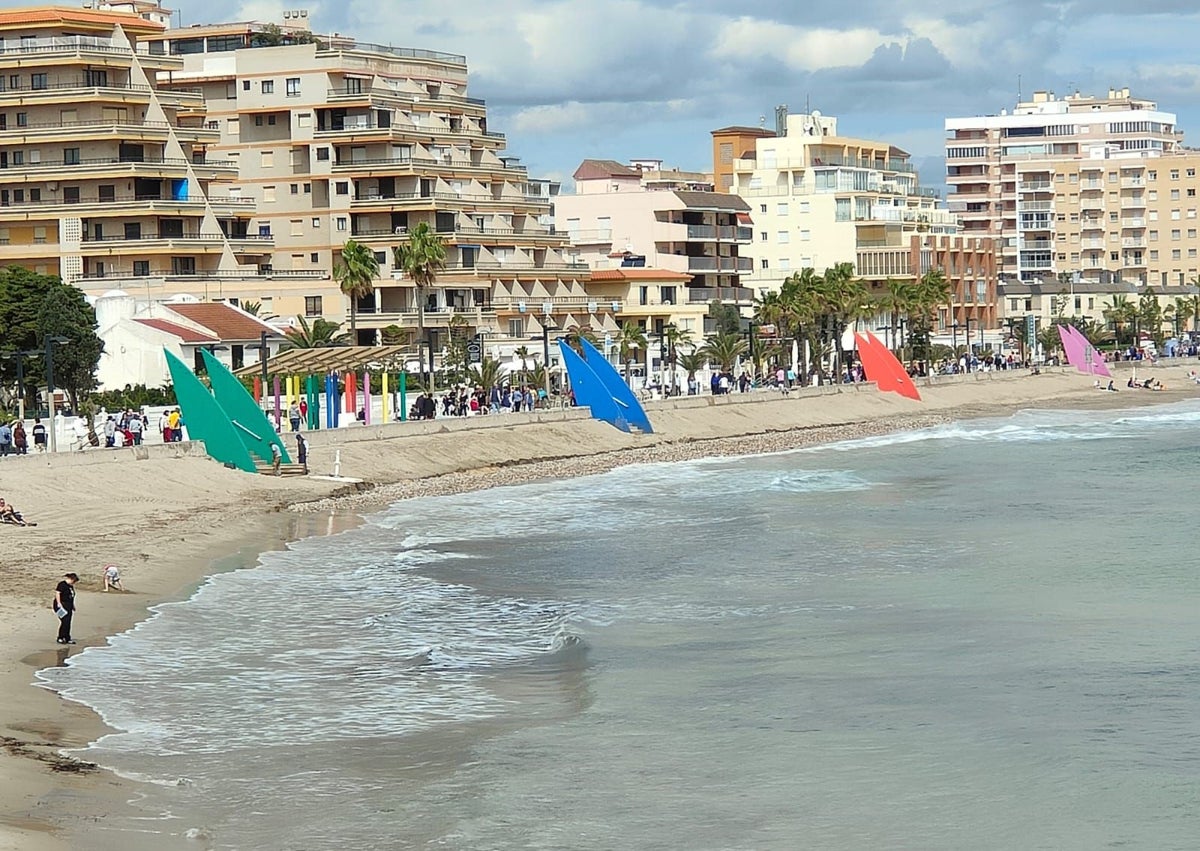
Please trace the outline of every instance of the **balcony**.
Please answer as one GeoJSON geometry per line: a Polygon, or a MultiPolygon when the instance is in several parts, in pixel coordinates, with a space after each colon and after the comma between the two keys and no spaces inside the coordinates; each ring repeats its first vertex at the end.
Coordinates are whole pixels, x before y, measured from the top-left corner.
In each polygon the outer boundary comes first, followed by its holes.
{"type": "Polygon", "coordinates": [[[1123,248],[1139,248],[1146,247],[1147,243],[1146,238],[1136,237],[1129,238],[1124,238],[1120,241],[1123,248]]]}
{"type": "Polygon", "coordinates": [[[1018,212],[1045,212],[1053,210],[1053,202],[1049,201],[1034,201],[1030,202],[1021,202],[1018,206],[1018,212]]]}
{"type": "Polygon", "coordinates": [[[732,302],[750,302],[754,299],[753,289],[746,287],[722,287],[718,288],[704,287],[685,287],[688,303],[693,304],[709,303],[713,301],[732,302]]]}
{"type": "Polygon", "coordinates": [[[1147,263],[1143,254],[1128,254],[1123,257],[1122,266],[1125,268],[1139,268],[1146,267],[1147,263]]]}
{"type": "Polygon", "coordinates": [[[1121,225],[1123,229],[1131,229],[1142,228],[1146,226],[1146,219],[1140,217],[1122,218],[1121,225]]]}
{"type": "Polygon", "coordinates": [[[730,273],[749,272],[753,269],[751,258],[733,257],[721,257],[718,268],[718,258],[709,256],[687,256],[688,266],[688,271],[693,273],[714,272],[726,272],[730,273]]]}
{"type": "Polygon", "coordinates": [[[1128,197],[1122,196],[1120,200],[1120,207],[1128,209],[1142,209],[1146,208],[1145,195],[1139,194],[1137,195],[1128,197]]]}
{"type": "Polygon", "coordinates": [[[549,313],[578,312],[585,309],[588,314],[611,312],[618,313],[625,307],[621,299],[606,299],[591,295],[579,296],[535,297],[537,296],[519,297],[504,296],[493,298],[492,303],[495,309],[502,312],[509,312],[535,314],[546,314],[549,306],[549,313]]]}
{"type": "Polygon", "coordinates": [[[1104,203],[1102,198],[1081,198],[1080,203],[1080,210],[1093,210],[1102,211],[1104,208],[1104,203]]]}
{"type": "Polygon", "coordinates": [[[236,176],[238,169],[236,162],[224,160],[196,162],[181,158],[133,157],[106,157],[74,160],[44,160],[34,163],[26,163],[9,169],[24,175],[45,175],[51,179],[68,179],[75,176],[102,176],[110,174],[134,174],[145,177],[155,173],[169,177],[180,178],[185,177],[187,168],[190,164],[195,170],[205,170],[229,176],[236,176]]]}
{"type": "Polygon", "coordinates": [[[1120,181],[1121,188],[1140,188],[1146,186],[1146,181],[1144,177],[1123,177],[1120,181]]]}
{"type": "MultiPolygon", "coordinates": [[[[493,319],[497,316],[495,306],[491,304],[482,304],[473,306],[443,307],[432,309],[427,308],[423,312],[424,325],[438,327],[447,326],[457,318],[466,319],[469,323],[478,324],[485,319],[493,319]]],[[[422,321],[418,311],[414,306],[397,311],[358,309],[357,314],[358,321],[368,327],[383,327],[389,325],[416,326],[422,321]]]]}
{"type": "Polygon", "coordinates": [[[1103,191],[1104,187],[1103,181],[1097,180],[1085,180],[1080,182],[1079,186],[1082,191],[1103,191]]]}
{"type": "Polygon", "coordinates": [[[612,240],[612,231],[609,227],[600,229],[585,229],[573,230],[568,233],[569,241],[574,245],[604,245],[611,244],[612,240]]]}
{"type": "MultiPolygon", "coordinates": [[[[57,214],[80,215],[81,208],[86,209],[87,217],[122,216],[130,213],[165,212],[176,213],[187,212],[200,213],[205,202],[203,196],[180,200],[154,195],[119,195],[102,197],[91,195],[80,197],[78,201],[67,201],[59,199],[44,199],[39,201],[5,202],[0,206],[24,211],[24,215],[31,221],[39,217],[57,214]]],[[[254,212],[256,201],[252,198],[230,197],[210,197],[209,200],[219,215],[248,215],[254,212]]]]}
{"type": "Polygon", "coordinates": [[[1101,250],[1105,249],[1106,245],[1105,241],[1101,239],[1087,239],[1081,241],[1081,247],[1086,250],[1092,249],[1093,250],[1101,250]]]}
{"type": "Polygon", "coordinates": [[[193,282],[206,280],[229,281],[296,280],[319,280],[328,278],[328,273],[321,270],[262,270],[255,268],[244,270],[197,270],[192,273],[180,273],[171,269],[157,268],[142,274],[136,274],[131,270],[106,270],[104,274],[87,273],[80,276],[81,280],[89,281],[102,280],[108,282],[106,286],[111,287],[114,281],[125,280],[143,282],[149,279],[159,279],[169,282],[193,282]]]}
{"type": "MultiPolygon", "coordinates": [[[[223,233],[186,232],[178,235],[164,235],[149,233],[135,235],[117,234],[97,237],[93,234],[85,234],[82,243],[81,254],[94,255],[101,250],[108,251],[125,250],[136,253],[179,252],[200,253],[221,252],[227,239],[223,233]]],[[[228,239],[230,245],[245,250],[249,249],[257,253],[272,250],[274,237],[246,235],[228,239]]]]}
{"type": "Polygon", "coordinates": [[[358,175],[387,174],[443,174],[459,172],[501,173],[510,176],[509,180],[524,180],[528,172],[525,166],[507,166],[501,163],[477,163],[463,159],[412,157],[394,157],[353,160],[342,159],[334,162],[332,171],[339,174],[346,173],[358,175]]]}
{"type": "Polygon", "coordinates": [[[1035,181],[1033,182],[1025,182],[1020,184],[1020,192],[1046,192],[1051,190],[1053,184],[1049,181],[1035,181]]]}
{"type": "Polygon", "coordinates": [[[1081,220],[1081,230],[1085,231],[1104,230],[1104,220],[1097,218],[1090,218],[1081,220]]]}
{"type": "Polygon", "coordinates": [[[1024,240],[1019,245],[1020,250],[1044,250],[1051,249],[1054,244],[1052,240],[1036,240],[1024,240]]]}

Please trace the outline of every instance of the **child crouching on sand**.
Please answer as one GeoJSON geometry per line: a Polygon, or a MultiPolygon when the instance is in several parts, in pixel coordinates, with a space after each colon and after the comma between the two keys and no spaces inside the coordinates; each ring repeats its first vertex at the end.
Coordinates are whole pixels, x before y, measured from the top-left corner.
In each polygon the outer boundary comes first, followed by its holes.
{"type": "Polygon", "coordinates": [[[102,576],[104,588],[105,593],[111,589],[119,591],[124,591],[118,567],[113,564],[109,564],[104,567],[102,576]]]}

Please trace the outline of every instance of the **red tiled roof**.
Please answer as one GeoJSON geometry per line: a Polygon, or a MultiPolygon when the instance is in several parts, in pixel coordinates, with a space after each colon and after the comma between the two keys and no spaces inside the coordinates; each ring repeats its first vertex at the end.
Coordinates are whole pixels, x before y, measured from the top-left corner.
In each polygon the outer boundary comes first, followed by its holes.
{"type": "Polygon", "coordinates": [[[197,303],[170,303],[163,306],[169,310],[207,329],[221,341],[245,341],[258,340],[263,332],[267,332],[271,337],[279,337],[279,332],[271,326],[229,305],[222,303],[195,302],[197,303]]]}
{"type": "Polygon", "coordinates": [[[133,321],[180,338],[185,343],[212,343],[219,342],[216,338],[184,326],[162,319],[152,319],[140,318],[133,321]]]}
{"type": "Polygon", "coordinates": [[[691,281],[692,275],[667,270],[639,267],[595,270],[590,273],[590,280],[596,282],[642,280],[665,281],[691,281]]]}
{"type": "Polygon", "coordinates": [[[127,29],[149,31],[161,31],[165,29],[164,25],[146,20],[137,15],[129,13],[54,6],[35,7],[10,9],[0,12],[0,27],[25,26],[36,24],[57,24],[68,25],[87,24],[120,25],[127,29]]]}

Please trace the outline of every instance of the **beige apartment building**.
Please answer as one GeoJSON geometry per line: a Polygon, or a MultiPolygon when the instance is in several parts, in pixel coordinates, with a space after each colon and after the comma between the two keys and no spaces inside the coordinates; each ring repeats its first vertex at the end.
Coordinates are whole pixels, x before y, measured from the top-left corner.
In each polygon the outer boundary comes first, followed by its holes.
{"type": "Polygon", "coordinates": [[[818,113],[789,115],[780,107],[777,132],[734,127],[714,131],[714,173],[719,173],[732,150],[743,152],[731,162],[731,190],[748,203],[752,219],[754,268],[744,281],[759,292],[777,290],[789,276],[807,267],[820,272],[839,263],[851,263],[873,292],[883,292],[889,279],[913,281],[933,268],[943,269],[951,285],[954,301],[938,315],[940,329],[971,322],[973,327],[993,328],[996,324],[996,275],[992,239],[960,236],[958,217],[940,205],[935,193],[920,187],[918,175],[906,152],[889,143],[839,136],[836,118],[818,113]]]}
{"type": "MultiPolygon", "coordinates": [[[[703,318],[711,301],[719,301],[750,309],[754,293],[741,282],[752,269],[752,260],[741,253],[751,242],[749,207],[738,197],[710,191],[708,183],[701,189],[652,188],[644,183],[643,170],[610,160],[584,160],[574,174],[576,193],[559,196],[556,205],[556,228],[570,238],[572,256],[593,270],[642,269],[675,273],[671,281],[658,291],[658,297],[677,309],[668,320],[699,338],[704,335],[703,318]]],[[[636,300],[641,300],[641,290],[635,290],[636,300]]]]}
{"type": "Polygon", "coordinates": [[[253,199],[209,191],[215,182],[234,180],[238,166],[214,152],[221,135],[207,124],[205,98],[195,88],[164,89],[157,81],[182,69],[183,61],[153,47],[165,29],[160,16],[60,7],[43,7],[0,12],[0,233],[0,261],[59,276],[94,294],[134,281],[160,291],[166,281],[203,279],[211,285],[254,276],[273,249],[272,241],[248,230],[254,207],[253,199]]]}
{"type": "Polygon", "coordinates": [[[1000,272],[1007,278],[1031,279],[1078,273],[1084,279],[1131,282],[1159,287],[1180,285],[1200,274],[1199,197],[1200,152],[1184,148],[1175,116],[1121,88],[1102,98],[1073,94],[1061,99],[1048,92],[1036,92],[1031,101],[1019,103],[1011,114],[946,119],[946,161],[950,208],[962,217],[965,235],[991,235],[1001,241],[1000,272]]]}
{"type": "Polygon", "coordinates": [[[312,36],[297,18],[279,34],[267,35],[262,24],[223,24],[165,32],[159,51],[182,59],[185,66],[159,85],[181,89],[200,88],[208,107],[205,125],[220,135],[213,149],[238,163],[238,175],[220,190],[250,200],[255,207],[250,232],[274,243],[269,271],[280,276],[318,275],[322,280],[297,283],[294,298],[272,304],[275,314],[342,319],[349,304],[329,279],[343,245],[350,237],[373,248],[382,270],[373,295],[358,302],[359,343],[375,343],[380,329],[393,325],[416,328],[418,304],[415,284],[393,269],[392,250],[416,224],[426,223],[448,242],[447,266],[424,302],[425,322],[436,344],[452,317],[463,317],[476,332],[515,342],[541,336],[543,326],[576,324],[587,305],[586,267],[563,257],[566,238],[550,225],[558,184],[533,178],[505,148],[505,136],[489,128],[485,102],[467,94],[467,64],[462,55],[379,46],[344,37],[312,36]]]}

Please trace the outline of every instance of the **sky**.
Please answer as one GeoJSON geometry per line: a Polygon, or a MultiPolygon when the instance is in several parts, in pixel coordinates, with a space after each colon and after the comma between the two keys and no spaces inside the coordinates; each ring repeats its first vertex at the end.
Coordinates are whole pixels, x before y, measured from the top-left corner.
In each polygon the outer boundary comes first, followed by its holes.
{"type": "Polygon", "coordinates": [[[457,0],[453,3],[381,2],[377,0],[333,0],[287,5],[270,0],[185,0],[177,4],[183,24],[250,19],[282,22],[284,8],[307,8],[315,32],[341,32],[364,41],[466,54],[472,95],[489,101],[489,128],[508,133],[509,148],[535,175],[567,181],[582,158],[657,158],[686,170],[711,170],[711,130],[732,124],[773,127],[775,105],[839,116],[839,133],[891,142],[911,152],[926,184],[942,184],[943,121],[945,117],[995,113],[1034,91],[1101,93],[1126,86],[1177,115],[1190,143],[1200,145],[1200,5],[1194,0],[1059,0],[959,0],[952,4],[890,0],[758,0],[749,4],[710,0],[457,0]]]}

